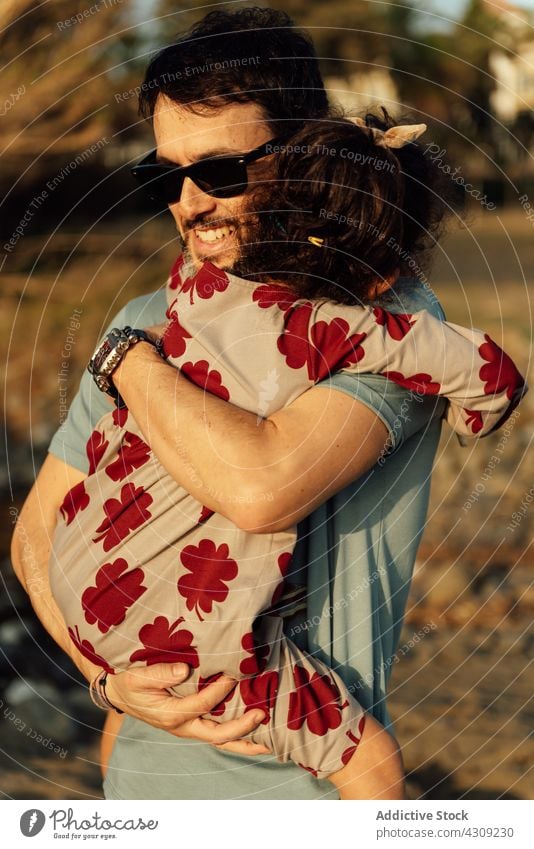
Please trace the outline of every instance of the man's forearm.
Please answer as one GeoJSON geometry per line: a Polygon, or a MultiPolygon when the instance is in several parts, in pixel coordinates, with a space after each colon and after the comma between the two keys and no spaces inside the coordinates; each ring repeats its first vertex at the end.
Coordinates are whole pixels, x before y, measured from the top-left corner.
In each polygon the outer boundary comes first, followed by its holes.
{"type": "Polygon", "coordinates": [[[273,449],[276,427],[270,420],[259,419],[256,415],[228,403],[193,384],[174,367],[164,362],[149,345],[140,344],[131,349],[114,375],[114,382],[130,410],[146,441],[171,476],[204,505],[231,518],[235,515],[234,505],[239,501],[253,503],[259,499],[272,499],[273,465],[276,461],[273,449]]]}
{"type": "Polygon", "coordinates": [[[65,621],[51,593],[49,582],[48,564],[51,546],[50,542],[51,532],[39,521],[40,517],[38,512],[31,513],[28,509],[24,509],[18,519],[13,538],[11,554],[14,571],[27,593],[33,608],[43,626],[53,639],[69,656],[87,680],[94,678],[100,668],[92,663],[80,653],[70,638],[65,621]]]}

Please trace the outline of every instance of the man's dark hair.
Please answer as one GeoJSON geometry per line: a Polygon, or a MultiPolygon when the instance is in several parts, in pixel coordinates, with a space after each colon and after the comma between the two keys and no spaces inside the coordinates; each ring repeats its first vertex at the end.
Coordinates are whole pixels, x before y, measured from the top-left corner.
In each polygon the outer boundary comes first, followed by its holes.
{"type": "Polygon", "coordinates": [[[139,113],[146,118],[152,117],[158,95],[163,94],[175,102],[197,113],[220,108],[228,103],[255,103],[262,107],[273,132],[277,133],[288,128],[287,119],[323,118],[328,112],[328,102],[312,40],[307,34],[296,29],[292,21],[286,13],[267,8],[247,7],[232,11],[212,11],[175,42],[158,53],[149,63],[139,98],[139,113]]]}

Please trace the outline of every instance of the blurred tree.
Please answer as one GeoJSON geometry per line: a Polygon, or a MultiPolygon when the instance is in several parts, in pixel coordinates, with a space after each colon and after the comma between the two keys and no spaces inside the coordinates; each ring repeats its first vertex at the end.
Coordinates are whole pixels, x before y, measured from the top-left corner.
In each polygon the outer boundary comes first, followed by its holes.
{"type": "Polygon", "coordinates": [[[69,156],[82,151],[116,129],[116,102],[113,96],[120,81],[120,91],[126,86],[131,69],[124,65],[124,48],[121,53],[121,38],[130,51],[135,37],[127,4],[112,0],[91,7],[83,0],[56,0],[52,3],[35,4],[32,0],[2,0],[0,7],[0,45],[4,66],[2,77],[6,100],[2,105],[2,121],[0,125],[1,148],[5,165],[4,180],[15,171],[27,169],[26,180],[37,180],[50,169],[50,159],[69,156]]]}
{"type": "Polygon", "coordinates": [[[451,34],[451,47],[457,60],[447,66],[451,87],[464,96],[463,108],[466,120],[466,129],[471,129],[477,137],[489,142],[494,122],[490,102],[490,95],[494,88],[494,80],[489,68],[488,57],[506,31],[506,18],[501,15],[496,15],[492,8],[482,0],[470,0],[461,21],[451,34]]]}

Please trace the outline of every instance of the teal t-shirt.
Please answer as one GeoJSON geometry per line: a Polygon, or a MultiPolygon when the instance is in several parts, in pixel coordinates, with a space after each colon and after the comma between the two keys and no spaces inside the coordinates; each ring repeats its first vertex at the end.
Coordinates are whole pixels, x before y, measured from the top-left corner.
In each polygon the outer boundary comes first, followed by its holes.
{"type": "MultiPolygon", "coordinates": [[[[339,373],[321,384],[346,393],[375,412],[389,429],[388,452],[369,472],[327,501],[298,525],[298,541],[292,565],[294,582],[307,585],[307,609],[286,621],[286,635],[339,673],[355,697],[386,726],[390,725],[385,700],[388,678],[400,636],[415,558],[426,519],[432,466],[440,435],[444,401],[435,397],[422,398],[377,375],[356,375],[339,373]]],[[[272,756],[253,758],[235,755],[202,743],[175,737],[127,715],[115,743],[103,787],[107,799],[337,799],[337,792],[328,781],[319,781],[293,763],[281,764],[272,756]]],[[[52,439],[49,451],[66,463],[87,473],[86,440],[97,421],[111,408],[86,371],[67,418],[52,439]]],[[[109,326],[145,327],[165,321],[165,289],[135,299],[120,311],[109,326]]],[[[418,281],[401,280],[382,305],[393,312],[413,312],[424,308],[443,319],[443,313],[434,296],[418,281]]]]}

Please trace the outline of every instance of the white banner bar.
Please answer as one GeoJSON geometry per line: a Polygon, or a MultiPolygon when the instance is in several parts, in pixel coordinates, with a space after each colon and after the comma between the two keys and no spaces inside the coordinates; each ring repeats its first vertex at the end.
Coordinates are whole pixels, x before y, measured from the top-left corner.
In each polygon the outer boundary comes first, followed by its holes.
{"type": "Polygon", "coordinates": [[[350,802],[323,804],[316,802],[274,801],[90,801],[8,800],[1,807],[3,824],[2,845],[9,849],[21,846],[39,848],[70,844],[121,847],[154,847],[198,849],[286,849],[348,847],[388,849],[394,847],[426,848],[432,845],[454,847],[482,847],[532,849],[534,842],[532,822],[534,803],[529,801],[510,801],[350,802]]]}

